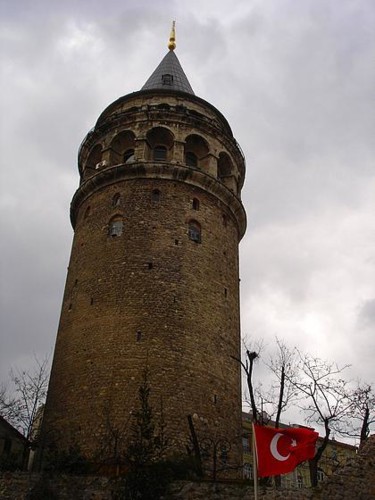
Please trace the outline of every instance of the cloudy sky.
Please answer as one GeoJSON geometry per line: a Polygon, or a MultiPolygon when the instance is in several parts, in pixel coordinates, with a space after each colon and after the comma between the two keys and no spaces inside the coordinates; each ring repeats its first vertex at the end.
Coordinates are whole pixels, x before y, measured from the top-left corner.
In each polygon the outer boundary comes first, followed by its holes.
{"type": "Polygon", "coordinates": [[[77,147],[104,108],[114,100],[141,87],[166,53],[171,20],[177,19],[177,55],[196,94],[213,104],[226,116],[246,156],[248,170],[242,198],[248,215],[248,230],[241,244],[242,335],[263,340],[271,348],[276,336],[320,356],[353,365],[352,375],[375,382],[375,121],[375,2],[371,0],[135,0],[32,0],[1,0],[1,151],[1,317],[0,380],[5,380],[10,366],[26,366],[34,353],[40,357],[53,350],[72,238],[69,216],[69,203],[78,184],[77,147]]]}

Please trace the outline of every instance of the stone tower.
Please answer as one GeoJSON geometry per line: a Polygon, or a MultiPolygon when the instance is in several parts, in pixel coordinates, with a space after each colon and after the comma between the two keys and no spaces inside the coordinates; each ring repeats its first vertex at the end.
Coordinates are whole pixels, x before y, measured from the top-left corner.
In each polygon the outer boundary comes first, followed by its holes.
{"type": "Polygon", "coordinates": [[[71,218],[74,236],[43,424],[43,438],[63,449],[77,443],[85,455],[95,458],[109,428],[126,429],[131,414],[138,406],[138,390],[144,369],[148,368],[152,404],[157,412],[162,398],[166,430],[175,451],[184,451],[189,436],[188,415],[194,416],[197,433],[218,442],[221,438],[230,443],[230,459],[238,464],[241,456],[241,410],[240,365],[231,356],[240,357],[239,282],[238,246],[246,228],[246,215],[240,198],[245,172],[244,157],[225,118],[215,107],[195,95],[175,54],[174,31],[172,31],[168,52],[141,90],[120,98],[105,109],[81,145],[78,156],[80,183],[71,203],[71,218]]]}

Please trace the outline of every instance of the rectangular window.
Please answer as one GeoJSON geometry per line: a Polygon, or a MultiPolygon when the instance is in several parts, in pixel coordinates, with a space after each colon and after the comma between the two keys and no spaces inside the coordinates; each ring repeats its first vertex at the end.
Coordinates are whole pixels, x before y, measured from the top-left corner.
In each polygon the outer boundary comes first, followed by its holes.
{"type": "Polygon", "coordinates": [[[5,438],[4,441],[3,453],[6,455],[9,455],[11,451],[12,443],[12,442],[10,438],[5,438]]]}
{"type": "Polygon", "coordinates": [[[253,476],[252,465],[248,463],[245,463],[244,466],[243,470],[244,478],[247,479],[253,479],[253,476]]]}
{"type": "Polygon", "coordinates": [[[123,229],[123,222],[120,220],[115,220],[110,223],[109,231],[109,235],[113,237],[121,236],[123,229]]]}
{"type": "Polygon", "coordinates": [[[154,149],[153,155],[153,159],[156,161],[165,161],[167,158],[167,148],[164,146],[156,146],[154,149]]]}
{"type": "Polygon", "coordinates": [[[246,453],[250,453],[250,450],[249,441],[248,437],[243,437],[242,440],[243,451],[246,453]]]}
{"type": "Polygon", "coordinates": [[[200,233],[199,229],[194,227],[190,227],[189,232],[189,237],[191,240],[199,243],[200,241],[200,233]]]}
{"type": "Polygon", "coordinates": [[[165,85],[172,86],[173,82],[173,75],[169,74],[166,74],[162,75],[162,84],[165,85]]]}

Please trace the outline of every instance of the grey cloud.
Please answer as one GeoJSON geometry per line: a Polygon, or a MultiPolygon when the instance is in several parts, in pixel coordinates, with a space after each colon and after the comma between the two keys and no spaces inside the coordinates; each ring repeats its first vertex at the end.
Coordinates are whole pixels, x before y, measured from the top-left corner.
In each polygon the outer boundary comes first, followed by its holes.
{"type": "Polygon", "coordinates": [[[112,2],[110,10],[104,2],[38,2],[6,2],[2,19],[2,43],[6,48],[2,59],[1,188],[2,273],[1,294],[1,376],[16,362],[26,360],[30,351],[49,351],[54,343],[72,235],[69,219],[69,202],[78,183],[76,162],[78,146],[103,109],[116,98],[140,88],[165,54],[171,19],[177,16],[177,54],[197,95],[211,102],[226,116],[247,158],[247,178],[242,196],[249,216],[247,233],[241,245],[242,331],[248,335],[262,336],[271,345],[275,335],[307,348],[318,349],[321,355],[359,365],[370,379],[374,377],[372,331],[375,275],[373,223],[374,203],[374,116],[371,104],[374,100],[374,1],[270,0],[235,2],[172,2],[167,8],[165,2],[112,2]]]}
{"type": "Polygon", "coordinates": [[[363,328],[372,328],[375,335],[375,298],[365,301],[361,307],[359,312],[358,317],[359,326],[363,328]]]}

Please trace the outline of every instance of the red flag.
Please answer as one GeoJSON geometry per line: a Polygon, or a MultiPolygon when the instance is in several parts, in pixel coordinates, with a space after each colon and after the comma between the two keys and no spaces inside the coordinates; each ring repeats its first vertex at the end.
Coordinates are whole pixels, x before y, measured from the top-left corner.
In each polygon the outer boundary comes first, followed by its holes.
{"type": "Polygon", "coordinates": [[[299,463],[314,457],[315,453],[315,444],[319,434],[309,429],[301,428],[274,428],[262,426],[254,424],[253,428],[255,433],[258,467],[258,476],[263,477],[284,474],[293,471],[299,463]]]}

